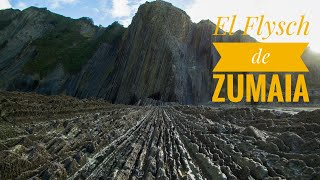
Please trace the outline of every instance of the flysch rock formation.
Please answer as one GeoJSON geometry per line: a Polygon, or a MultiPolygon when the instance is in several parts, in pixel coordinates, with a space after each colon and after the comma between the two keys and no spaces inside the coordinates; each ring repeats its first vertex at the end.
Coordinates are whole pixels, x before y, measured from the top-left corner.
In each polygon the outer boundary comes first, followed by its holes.
{"type": "MultiPolygon", "coordinates": [[[[146,2],[140,6],[129,27],[125,28],[118,23],[114,23],[107,28],[94,26],[88,17],[75,20],[52,13],[48,10],[32,7],[22,11],[9,9],[0,11],[0,88],[4,90],[16,91],[35,92],[42,94],[64,94],[80,98],[102,98],[112,103],[135,104],[140,101],[147,102],[151,100],[163,102],[176,102],[182,104],[199,104],[209,102],[214,88],[212,77],[212,70],[220,57],[211,42],[250,42],[255,40],[248,36],[242,36],[241,31],[237,31],[233,36],[211,36],[217,26],[207,19],[198,23],[193,23],[185,12],[164,1],[146,2]]],[[[315,93],[319,77],[317,66],[311,65],[314,70],[306,77],[310,88],[315,93]]]]}
{"type": "Polygon", "coordinates": [[[214,179],[239,179],[243,180],[252,179],[302,179],[315,180],[320,178],[320,126],[319,121],[320,111],[307,112],[303,111],[295,115],[270,111],[263,111],[253,108],[223,109],[216,109],[198,106],[134,106],[112,105],[103,101],[81,100],[65,96],[42,96],[34,93],[0,92],[1,119],[0,124],[0,179],[214,179]]]}

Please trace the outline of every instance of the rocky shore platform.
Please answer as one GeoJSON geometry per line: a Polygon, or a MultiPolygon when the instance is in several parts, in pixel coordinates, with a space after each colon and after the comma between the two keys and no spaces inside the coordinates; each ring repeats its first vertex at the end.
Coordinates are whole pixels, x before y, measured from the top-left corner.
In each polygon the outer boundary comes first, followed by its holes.
{"type": "Polygon", "coordinates": [[[320,109],[310,112],[302,111],[296,114],[274,112],[270,110],[259,110],[255,108],[236,108],[230,109],[193,106],[135,106],[113,105],[101,100],[81,100],[65,96],[43,96],[32,93],[0,92],[0,109],[1,113],[0,126],[0,179],[152,179],[272,179],[320,179],[320,109]]]}

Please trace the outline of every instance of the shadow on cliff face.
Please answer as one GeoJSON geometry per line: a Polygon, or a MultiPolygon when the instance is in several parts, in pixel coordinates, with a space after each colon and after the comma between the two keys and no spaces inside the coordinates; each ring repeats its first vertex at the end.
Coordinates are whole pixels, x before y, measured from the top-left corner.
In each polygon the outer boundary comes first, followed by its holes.
{"type": "MultiPolygon", "coordinates": [[[[161,93],[159,92],[155,92],[157,93],[154,93],[148,96],[147,99],[153,100],[156,101],[160,101],[161,99],[161,93]]],[[[140,102],[139,101],[143,100],[141,98],[140,100],[137,96],[137,94],[136,96],[135,94],[131,96],[130,100],[129,105],[138,105],[136,104],[140,102]]],[[[143,99],[145,99],[144,97],[143,99]]]]}
{"type": "Polygon", "coordinates": [[[155,100],[161,100],[161,93],[159,92],[155,92],[157,93],[152,94],[149,96],[147,97],[155,100]]]}
{"type": "Polygon", "coordinates": [[[135,105],[139,100],[137,96],[135,95],[133,95],[130,99],[129,105],[135,105]]]}

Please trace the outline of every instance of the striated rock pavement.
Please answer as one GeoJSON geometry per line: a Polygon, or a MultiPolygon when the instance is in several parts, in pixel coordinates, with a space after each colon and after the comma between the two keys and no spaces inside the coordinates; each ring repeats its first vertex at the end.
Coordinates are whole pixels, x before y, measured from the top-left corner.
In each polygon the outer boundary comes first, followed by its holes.
{"type": "Polygon", "coordinates": [[[207,107],[189,106],[147,106],[143,107],[133,106],[112,105],[103,101],[79,100],[64,96],[43,96],[31,94],[0,92],[1,117],[0,156],[0,179],[26,179],[30,178],[51,179],[320,179],[320,125],[318,119],[320,115],[320,111],[306,112],[301,112],[295,115],[274,113],[270,111],[262,111],[254,108],[216,109],[207,107]]]}

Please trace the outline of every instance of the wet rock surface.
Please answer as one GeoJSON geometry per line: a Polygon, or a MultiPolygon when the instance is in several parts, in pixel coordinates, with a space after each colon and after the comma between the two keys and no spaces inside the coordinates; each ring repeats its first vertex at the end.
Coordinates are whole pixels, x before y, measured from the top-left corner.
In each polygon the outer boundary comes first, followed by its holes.
{"type": "Polygon", "coordinates": [[[79,100],[64,96],[43,96],[31,94],[0,92],[1,117],[0,164],[0,179],[26,179],[30,178],[51,179],[219,179],[320,179],[320,132],[319,123],[320,111],[306,112],[301,112],[295,115],[285,114],[275,114],[270,111],[263,111],[253,108],[222,109],[194,106],[153,106],[145,107],[112,105],[103,101],[79,100]]]}

